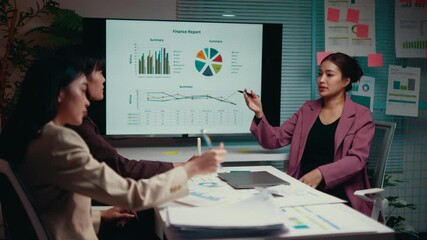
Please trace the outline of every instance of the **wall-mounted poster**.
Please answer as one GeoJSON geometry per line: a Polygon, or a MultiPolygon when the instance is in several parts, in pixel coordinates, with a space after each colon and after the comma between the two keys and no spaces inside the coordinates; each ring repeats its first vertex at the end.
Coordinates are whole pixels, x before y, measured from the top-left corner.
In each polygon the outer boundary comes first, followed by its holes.
{"type": "Polygon", "coordinates": [[[375,82],[375,78],[366,76],[362,76],[361,80],[357,83],[353,83],[351,94],[351,99],[355,102],[360,104],[368,108],[373,112],[374,102],[375,82]]]}
{"type": "Polygon", "coordinates": [[[418,117],[419,96],[420,88],[420,75],[421,69],[413,67],[406,67],[404,68],[400,66],[390,65],[389,67],[388,86],[386,108],[386,114],[391,115],[418,117]]]}
{"type": "Polygon", "coordinates": [[[336,52],[342,52],[352,56],[366,56],[370,53],[376,53],[375,36],[375,0],[345,0],[341,1],[331,0],[325,0],[325,51],[336,52]]]}
{"type": "Polygon", "coordinates": [[[396,57],[407,58],[427,58],[427,1],[409,0],[401,1],[403,0],[395,0],[395,37],[396,57]]]}

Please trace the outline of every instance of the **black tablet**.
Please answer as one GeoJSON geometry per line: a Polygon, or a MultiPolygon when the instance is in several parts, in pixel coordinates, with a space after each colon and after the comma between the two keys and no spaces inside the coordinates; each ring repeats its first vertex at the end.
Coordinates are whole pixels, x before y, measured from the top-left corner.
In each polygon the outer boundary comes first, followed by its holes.
{"type": "Polygon", "coordinates": [[[289,182],[275,176],[266,171],[258,171],[254,172],[248,171],[237,171],[235,172],[218,173],[218,177],[233,187],[237,189],[248,189],[258,187],[267,187],[284,184],[285,185],[289,185],[289,182]]]}

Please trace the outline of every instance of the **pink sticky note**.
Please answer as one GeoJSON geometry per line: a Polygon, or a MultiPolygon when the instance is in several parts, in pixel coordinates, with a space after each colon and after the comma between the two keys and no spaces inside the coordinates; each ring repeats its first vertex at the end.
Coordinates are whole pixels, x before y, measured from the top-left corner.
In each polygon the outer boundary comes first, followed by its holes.
{"type": "Polygon", "coordinates": [[[348,22],[358,23],[359,21],[360,11],[356,9],[351,9],[350,7],[347,11],[347,15],[346,20],[348,22]]]}
{"type": "Polygon", "coordinates": [[[372,54],[368,54],[368,67],[382,67],[383,65],[383,54],[373,53],[372,54]]]}
{"type": "Polygon", "coordinates": [[[327,21],[335,22],[339,22],[340,10],[335,8],[328,8],[327,13],[327,21]]]}
{"type": "Polygon", "coordinates": [[[356,37],[365,38],[369,37],[369,26],[366,24],[357,24],[356,27],[356,37]]]}
{"type": "Polygon", "coordinates": [[[319,66],[324,58],[333,53],[331,52],[317,52],[317,66],[319,66]]]}

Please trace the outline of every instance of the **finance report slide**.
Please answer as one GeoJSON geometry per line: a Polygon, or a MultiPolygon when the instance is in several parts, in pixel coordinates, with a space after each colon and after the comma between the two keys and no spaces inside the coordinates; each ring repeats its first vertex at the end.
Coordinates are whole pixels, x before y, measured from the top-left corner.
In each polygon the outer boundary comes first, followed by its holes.
{"type": "Polygon", "coordinates": [[[236,91],[246,88],[261,93],[262,54],[262,24],[207,23],[160,21],[116,20],[106,20],[106,74],[107,78],[106,97],[106,135],[168,135],[199,134],[202,128],[213,134],[248,133],[254,113],[247,108],[242,94],[236,91]]]}

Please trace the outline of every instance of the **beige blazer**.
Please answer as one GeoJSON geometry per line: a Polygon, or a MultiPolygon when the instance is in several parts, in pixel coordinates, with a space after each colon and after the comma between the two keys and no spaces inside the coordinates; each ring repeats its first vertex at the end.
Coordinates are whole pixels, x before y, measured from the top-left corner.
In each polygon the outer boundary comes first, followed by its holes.
{"type": "Polygon", "coordinates": [[[121,207],[131,210],[139,210],[154,207],[158,205],[188,195],[188,189],[187,185],[188,177],[183,167],[178,167],[167,172],[148,179],[137,181],[121,177],[104,163],[100,163],[92,157],[87,146],[77,133],[67,128],[55,125],[52,121],[44,126],[40,137],[30,144],[26,155],[26,159],[19,172],[33,199],[34,204],[43,222],[54,239],[97,239],[96,232],[91,217],[91,198],[109,205],[121,207]]]}

